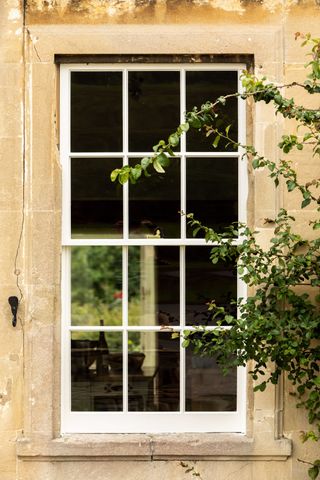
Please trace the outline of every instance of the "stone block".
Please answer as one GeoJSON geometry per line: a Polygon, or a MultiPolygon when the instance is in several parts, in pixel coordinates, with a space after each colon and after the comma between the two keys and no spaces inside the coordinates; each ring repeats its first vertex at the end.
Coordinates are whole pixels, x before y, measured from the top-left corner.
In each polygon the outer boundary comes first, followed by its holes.
{"type": "Polygon", "coordinates": [[[30,247],[26,254],[29,256],[29,282],[39,286],[41,285],[47,287],[51,286],[55,283],[57,263],[57,256],[58,252],[56,242],[55,222],[54,215],[47,212],[34,212],[28,217],[28,221],[26,225],[26,233],[30,247]]]}
{"type": "Polygon", "coordinates": [[[255,219],[259,224],[259,226],[268,227],[265,223],[265,218],[274,218],[276,211],[278,202],[277,201],[277,196],[279,196],[280,192],[275,186],[273,180],[269,178],[269,171],[265,169],[254,170],[254,191],[255,203],[254,201],[255,209],[255,219]]]}
{"type": "Polygon", "coordinates": [[[53,331],[52,326],[46,325],[39,327],[39,323],[35,326],[31,325],[27,328],[26,335],[26,341],[32,343],[32,348],[29,353],[32,357],[27,357],[31,367],[29,374],[31,382],[27,391],[26,402],[26,407],[32,418],[32,425],[33,431],[39,434],[50,434],[52,431],[52,413],[53,409],[52,400],[53,396],[52,391],[53,386],[51,382],[44,381],[44,379],[52,378],[53,374],[52,370],[53,366],[53,331]]]}
{"type": "Polygon", "coordinates": [[[1,30],[0,38],[1,44],[0,59],[2,64],[12,64],[21,66],[22,60],[22,29],[20,25],[16,25],[8,26],[5,24],[1,24],[0,20],[0,32],[1,30]]]}
{"type": "Polygon", "coordinates": [[[52,180],[51,183],[47,183],[43,182],[44,183],[33,182],[32,189],[32,207],[35,212],[47,212],[52,214],[56,206],[55,187],[52,180]]]}
{"type": "MultiPolygon", "coordinates": [[[[1,480],[16,480],[16,468],[15,464],[12,460],[15,455],[15,442],[17,435],[17,431],[4,431],[2,428],[1,435],[1,447],[0,470],[0,476],[1,480]]],[[[1,418],[4,414],[1,412],[1,418]]],[[[0,407],[0,412],[1,410],[1,405],[0,407]]]]}
{"type": "Polygon", "coordinates": [[[23,68],[21,64],[8,63],[0,65],[0,87],[15,88],[19,85],[22,87],[23,68]]]}
{"type": "Polygon", "coordinates": [[[16,87],[0,87],[0,108],[2,119],[0,126],[0,137],[16,137],[21,135],[22,102],[21,97],[21,92],[18,86],[16,87]]]}
{"type": "MultiPolygon", "coordinates": [[[[18,461],[17,477],[14,479],[21,480],[50,480],[54,480],[59,477],[55,477],[56,466],[54,463],[46,462],[26,462],[18,461]]],[[[79,466],[77,469],[79,473],[79,466]]]]}
{"type": "Polygon", "coordinates": [[[22,172],[23,168],[22,163],[22,142],[20,137],[7,137],[5,138],[0,138],[0,162],[2,170],[0,189],[0,210],[11,210],[18,211],[22,204],[22,172]]]}
{"type": "MultiPolygon", "coordinates": [[[[0,242],[3,246],[0,258],[0,271],[2,272],[1,279],[1,284],[7,285],[8,284],[15,284],[16,279],[14,275],[15,265],[15,260],[21,228],[21,210],[15,211],[6,210],[8,211],[0,211],[0,223],[1,227],[0,234],[0,242]]],[[[24,265],[20,258],[19,265],[24,265]]]]}

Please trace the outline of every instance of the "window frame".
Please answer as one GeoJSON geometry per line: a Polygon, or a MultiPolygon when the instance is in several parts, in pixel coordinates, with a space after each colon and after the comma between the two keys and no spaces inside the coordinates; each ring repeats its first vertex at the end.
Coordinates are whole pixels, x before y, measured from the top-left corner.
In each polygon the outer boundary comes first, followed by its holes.
{"type": "MultiPolygon", "coordinates": [[[[107,327],[74,327],[70,325],[71,284],[70,273],[70,247],[76,245],[123,246],[125,260],[129,245],[176,246],[207,245],[204,239],[186,238],[185,218],[181,216],[181,238],[173,239],[130,239],[128,229],[128,183],[123,187],[123,222],[125,226],[123,239],[71,239],[70,176],[70,158],[98,158],[117,157],[126,159],[135,157],[138,159],[152,152],[139,152],[129,153],[125,139],[128,123],[127,106],[127,90],[123,88],[123,123],[124,148],[123,152],[82,152],[72,153],[70,147],[70,79],[72,71],[123,71],[123,87],[126,87],[126,78],[128,71],[171,70],[184,72],[181,76],[181,122],[184,121],[183,113],[185,109],[184,73],[188,70],[238,71],[238,86],[241,92],[241,85],[239,80],[240,72],[245,68],[245,64],[214,64],[200,63],[195,65],[187,64],[155,64],[135,63],[131,64],[65,64],[60,66],[60,84],[61,88],[60,103],[60,151],[63,179],[62,202],[62,243],[63,247],[62,264],[62,312],[61,349],[62,353],[61,370],[61,433],[150,433],[195,432],[229,432],[246,433],[246,369],[239,366],[237,374],[237,412],[86,412],[71,412],[70,374],[71,370],[70,339],[70,331],[124,331],[141,331],[148,328],[153,331],[160,331],[160,327],[107,327]],[[143,417],[147,421],[145,426],[141,426],[143,417]]],[[[246,205],[248,189],[246,161],[242,158],[244,153],[239,147],[238,152],[190,152],[189,157],[238,157],[238,219],[242,222],[246,222],[246,205]]],[[[245,143],[245,131],[246,119],[245,102],[238,98],[238,137],[240,143],[245,143]]],[[[186,205],[185,184],[185,166],[181,176],[181,196],[182,206],[186,205]]],[[[245,285],[238,278],[237,283],[238,296],[246,297],[245,285]]],[[[185,138],[181,142],[181,151],[176,155],[182,158],[186,156],[185,138]]],[[[183,275],[180,279],[181,298],[184,294],[183,275]]],[[[183,255],[179,255],[181,259],[180,271],[184,270],[183,255]]],[[[183,352],[180,356],[181,369],[184,369],[183,352]]],[[[187,327],[182,326],[173,328],[178,331],[187,327]]],[[[181,381],[180,390],[185,387],[181,381]]],[[[127,267],[123,261],[123,271],[127,267]]],[[[127,285],[123,285],[124,292],[127,285]]],[[[126,355],[126,346],[123,354],[126,355]]],[[[234,244],[239,242],[235,239],[234,244]]]]}

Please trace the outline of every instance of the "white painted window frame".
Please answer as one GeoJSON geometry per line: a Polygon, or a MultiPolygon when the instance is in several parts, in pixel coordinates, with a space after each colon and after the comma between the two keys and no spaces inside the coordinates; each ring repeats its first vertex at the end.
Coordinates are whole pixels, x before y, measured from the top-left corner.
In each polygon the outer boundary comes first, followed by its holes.
{"type": "MultiPolygon", "coordinates": [[[[187,412],[183,410],[185,395],[184,373],[185,365],[185,350],[180,348],[180,412],[129,412],[127,402],[127,374],[126,361],[123,362],[124,368],[124,412],[71,412],[71,361],[70,334],[74,331],[121,331],[123,335],[123,359],[127,354],[127,336],[129,331],[160,331],[161,326],[143,327],[128,327],[127,317],[128,301],[126,293],[123,299],[123,327],[81,327],[71,326],[71,304],[70,247],[82,245],[115,245],[123,247],[123,271],[127,272],[126,265],[128,258],[128,245],[173,245],[180,246],[180,304],[181,326],[172,328],[177,331],[186,329],[184,321],[184,304],[185,292],[184,277],[185,267],[184,254],[185,246],[194,245],[207,245],[204,239],[196,239],[186,238],[186,216],[181,216],[181,239],[130,239],[128,229],[128,183],[123,187],[123,220],[124,226],[123,239],[71,239],[71,195],[70,158],[80,157],[91,158],[123,158],[126,165],[129,155],[127,140],[128,116],[127,80],[128,71],[167,70],[181,72],[181,123],[184,123],[185,99],[185,72],[193,70],[238,71],[238,88],[241,92],[240,73],[247,66],[236,64],[135,64],[69,64],[60,66],[60,150],[63,182],[62,197],[62,285],[61,302],[62,306],[61,349],[61,433],[162,433],[195,432],[229,432],[246,433],[246,369],[242,367],[237,368],[237,409],[233,412],[187,412]],[[94,152],[72,153],[70,149],[70,79],[72,71],[123,71],[123,120],[124,152],[94,152]]],[[[238,157],[238,217],[241,222],[246,222],[246,206],[248,189],[246,161],[243,157],[243,152],[240,147],[237,152],[189,152],[190,157],[238,157]]],[[[181,160],[181,210],[186,211],[186,191],[185,187],[186,171],[186,143],[184,135],[181,140],[181,152],[177,153],[181,160]]],[[[240,143],[245,143],[246,110],[244,100],[238,98],[238,137],[240,143]]],[[[238,278],[237,285],[239,297],[246,297],[246,286],[238,278]]],[[[133,152],[130,157],[141,158],[153,152],[133,152]]],[[[126,273],[123,277],[123,292],[127,286],[126,273]]]]}

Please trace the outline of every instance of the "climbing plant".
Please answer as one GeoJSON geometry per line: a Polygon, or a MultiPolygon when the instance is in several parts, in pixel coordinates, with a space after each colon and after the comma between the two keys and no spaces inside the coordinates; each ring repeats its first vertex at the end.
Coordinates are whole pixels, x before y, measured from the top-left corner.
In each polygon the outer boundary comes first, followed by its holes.
{"type": "MultiPolygon", "coordinates": [[[[290,154],[295,151],[308,155],[312,154],[316,162],[320,155],[320,110],[300,105],[283,94],[293,87],[300,88],[314,98],[314,105],[320,90],[320,39],[298,33],[295,37],[303,40],[302,46],[310,46],[310,58],[306,66],[306,79],[303,83],[295,82],[280,86],[245,71],[242,76],[244,91],[220,97],[186,113],[185,123],[181,124],[166,140],[161,140],[153,148],[154,156],[144,158],[134,166],[125,166],[112,172],[110,180],[123,184],[129,180],[134,184],[143,175],[164,174],[181,136],[190,129],[194,129],[212,139],[213,148],[217,147],[222,138],[236,149],[241,148],[255,170],[265,168],[276,186],[283,182],[289,192],[298,191],[301,195],[301,208],[311,207],[319,215],[305,227],[305,236],[295,232],[295,218],[284,209],[280,209],[275,218],[266,219],[273,232],[269,247],[264,249],[259,243],[259,234],[244,224],[231,224],[223,233],[218,233],[195,218],[192,213],[187,213],[187,218],[195,236],[201,232],[208,243],[214,242],[210,258],[212,263],[230,259],[236,261],[239,277],[249,286],[249,296],[245,299],[233,299],[238,309],[238,316],[233,316],[213,300],[207,307],[216,320],[217,328],[211,330],[201,326],[195,330],[184,332],[184,347],[192,346],[197,354],[216,357],[224,370],[236,366],[250,364],[252,368],[249,373],[256,383],[255,390],[264,391],[268,383],[277,384],[282,373],[291,384],[298,408],[305,409],[310,426],[310,430],[302,434],[302,441],[320,441],[320,294],[320,238],[316,234],[320,227],[320,198],[319,194],[320,178],[312,178],[306,183],[300,182],[298,174],[290,160],[290,154]],[[240,144],[231,138],[229,125],[222,125],[220,111],[230,98],[239,97],[273,105],[276,114],[295,121],[296,125],[292,133],[283,135],[278,145],[282,158],[277,162],[260,154],[253,145],[240,144]],[[235,246],[234,237],[241,239],[235,246]]],[[[316,479],[320,471],[320,458],[310,463],[308,473],[310,479],[316,479]]]]}

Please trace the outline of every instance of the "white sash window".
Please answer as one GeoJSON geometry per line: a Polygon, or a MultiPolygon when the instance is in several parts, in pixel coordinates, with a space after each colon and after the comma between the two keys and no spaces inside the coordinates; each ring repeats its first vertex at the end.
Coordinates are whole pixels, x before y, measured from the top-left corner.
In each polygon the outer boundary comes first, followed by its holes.
{"type": "MultiPolygon", "coordinates": [[[[244,221],[247,185],[245,161],[241,160],[242,152],[233,150],[220,142],[217,150],[212,147],[213,137],[206,138],[193,132],[183,137],[165,174],[155,173],[134,185],[111,183],[110,174],[113,169],[138,162],[141,158],[152,154],[152,146],[172,133],[180,123],[184,123],[184,113],[195,105],[240,90],[239,75],[244,66],[237,64],[158,65],[152,64],[61,65],[61,158],[63,173],[63,225],[62,340],[62,433],[171,432],[245,432],[245,368],[235,369],[224,377],[214,359],[201,358],[194,355],[191,348],[182,348],[182,338],[171,339],[173,330],[180,333],[199,324],[215,329],[206,306],[212,299],[233,311],[229,299],[246,294],[238,279],[234,265],[221,263],[212,266],[209,260],[210,248],[201,237],[193,238],[182,212],[191,212],[205,224],[219,230],[233,221],[244,221]]],[[[243,100],[234,98],[221,112],[231,126],[230,131],[236,141],[245,141],[245,109],[243,100]]]]}

